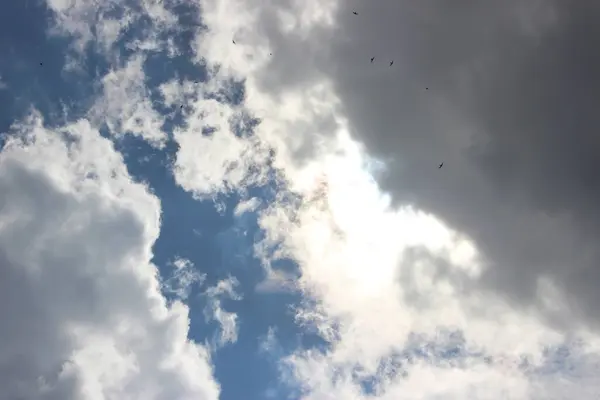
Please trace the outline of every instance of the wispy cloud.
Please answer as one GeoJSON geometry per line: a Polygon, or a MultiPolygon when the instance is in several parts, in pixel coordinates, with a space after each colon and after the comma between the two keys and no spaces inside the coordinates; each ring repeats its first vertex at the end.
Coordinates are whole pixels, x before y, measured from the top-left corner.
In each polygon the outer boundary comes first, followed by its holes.
{"type": "Polygon", "coordinates": [[[203,284],[206,278],[206,274],[201,273],[190,260],[177,257],[172,263],[173,272],[172,272],[171,276],[162,283],[162,290],[166,292],[174,295],[180,300],[184,301],[188,299],[194,286],[199,286],[203,284]]]}
{"type": "Polygon", "coordinates": [[[222,308],[222,300],[227,300],[240,301],[244,298],[237,292],[236,288],[239,284],[235,278],[231,277],[226,279],[219,281],[216,286],[208,288],[205,293],[208,299],[208,304],[204,311],[205,317],[207,321],[214,320],[220,325],[220,332],[213,338],[213,348],[217,349],[231,343],[235,343],[238,337],[237,314],[227,311],[222,308]]]}

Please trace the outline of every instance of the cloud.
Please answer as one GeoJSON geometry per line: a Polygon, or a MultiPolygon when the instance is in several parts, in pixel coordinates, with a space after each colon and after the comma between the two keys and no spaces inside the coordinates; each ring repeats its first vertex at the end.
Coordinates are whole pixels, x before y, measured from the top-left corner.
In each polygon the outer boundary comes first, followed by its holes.
{"type": "Polygon", "coordinates": [[[65,36],[72,39],[73,47],[78,56],[82,56],[88,46],[92,46],[101,53],[112,58],[115,46],[125,33],[130,31],[133,25],[145,19],[151,24],[150,29],[141,31],[142,36],[134,38],[134,48],[149,50],[155,50],[164,46],[168,49],[168,42],[163,44],[159,34],[163,32],[177,29],[177,17],[165,8],[163,2],[147,0],[125,3],[113,0],[102,2],[90,0],[46,0],[46,4],[53,13],[54,21],[51,31],[54,34],[65,36]]]}
{"type": "Polygon", "coordinates": [[[592,399],[599,390],[582,377],[596,369],[580,357],[574,362],[587,372],[572,376],[559,367],[553,376],[532,374],[550,362],[552,349],[572,336],[584,338],[585,349],[597,342],[594,281],[596,252],[594,187],[589,168],[597,141],[583,133],[594,131],[590,100],[595,86],[569,71],[578,69],[594,83],[594,52],[585,47],[593,38],[595,7],[585,3],[568,10],[556,3],[539,2],[441,6],[428,1],[409,2],[301,4],[290,1],[267,6],[259,2],[205,1],[203,18],[208,30],[196,39],[198,58],[216,66],[214,79],[243,78],[247,89],[244,106],[263,120],[254,133],[277,152],[273,165],[282,170],[292,196],[282,195],[261,214],[260,225],[267,233],[261,248],[276,248],[274,256],[297,261],[301,277],[294,283],[306,295],[306,309],[299,309],[298,320],[328,341],[330,348],[302,350],[285,360],[306,398],[400,398],[409,392],[419,398],[561,398],[547,383],[551,381],[592,399]],[[440,345],[439,331],[458,331],[475,357],[457,356],[457,362],[445,362],[448,352],[409,363],[410,338],[418,334],[421,347],[440,345]],[[315,196],[318,179],[325,174],[328,190],[315,196]],[[394,366],[394,356],[400,359],[404,368],[394,366]],[[569,34],[586,33],[578,40],[569,34]],[[581,128],[571,135],[563,131],[581,128]]]}
{"type": "MultiPolygon", "coordinates": [[[[594,110],[597,75],[594,45],[596,6],[586,2],[567,8],[557,2],[505,2],[495,5],[462,3],[451,9],[431,2],[403,2],[385,1],[374,6],[352,1],[337,9],[332,29],[314,29],[301,41],[308,51],[302,53],[307,62],[273,66],[264,72],[264,86],[275,92],[280,87],[328,79],[339,100],[353,137],[365,144],[367,153],[385,162],[386,170],[380,178],[383,190],[390,191],[395,204],[411,204],[430,211],[477,242],[489,265],[480,282],[523,307],[536,306],[554,322],[565,327],[580,323],[597,325],[597,248],[597,184],[593,167],[599,143],[594,133],[598,122],[594,110]],[[543,309],[538,295],[540,279],[548,279],[563,293],[568,312],[557,313],[543,309]],[[285,81],[269,87],[268,76],[278,76],[285,81]],[[435,167],[444,160],[445,166],[440,171],[435,167]],[[328,43],[311,47],[310,43],[328,43]]],[[[267,38],[272,46],[294,46],[298,37],[275,29],[267,38]]]]}
{"type": "Polygon", "coordinates": [[[163,292],[170,293],[176,296],[178,300],[184,301],[187,300],[194,286],[203,284],[206,278],[206,274],[200,273],[195,267],[193,263],[189,260],[177,257],[172,263],[173,271],[172,275],[161,284],[163,292]]]}
{"type": "Polygon", "coordinates": [[[171,82],[160,87],[167,104],[186,98],[185,126],[176,128],[173,136],[179,146],[173,170],[176,181],[181,187],[190,192],[197,198],[205,198],[216,193],[234,190],[243,190],[249,186],[265,181],[264,168],[269,153],[257,138],[237,133],[236,128],[244,129],[244,110],[240,110],[228,103],[225,97],[233,92],[228,81],[216,79],[205,84],[194,84],[187,82],[182,85],[171,82]]]}
{"type": "Polygon", "coordinates": [[[124,67],[108,72],[102,79],[103,92],[90,112],[90,117],[97,125],[106,124],[113,135],[120,137],[126,134],[131,134],[141,137],[153,145],[160,148],[164,146],[166,135],[162,130],[165,118],[155,110],[149,95],[149,90],[145,84],[145,74],[143,68],[144,56],[138,55],[128,60],[124,67]]]}
{"type": "Polygon", "coordinates": [[[213,340],[213,347],[217,349],[231,343],[235,343],[238,337],[237,314],[227,311],[222,308],[221,301],[224,299],[238,301],[242,300],[242,296],[236,292],[236,288],[240,283],[233,277],[228,278],[220,281],[214,286],[207,289],[205,293],[209,300],[207,306],[204,311],[205,317],[207,321],[214,320],[220,325],[220,332],[213,340]]]}
{"type": "Polygon", "coordinates": [[[188,308],[177,301],[168,306],[159,289],[156,267],[150,263],[152,246],[160,229],[160,203],[143,185],[132,182],[120,154],[84,120],[53,130],[47,130],[39,116],[33,114],[27,121],[16,124],[0,157],[0,312],[5,322],[0,328],[0,381],[6,398],[49,399],[103,398],[162,399],[218,399],[219,385],[214,381],[208,352],[205,348],[188,340],[188,308]]]}

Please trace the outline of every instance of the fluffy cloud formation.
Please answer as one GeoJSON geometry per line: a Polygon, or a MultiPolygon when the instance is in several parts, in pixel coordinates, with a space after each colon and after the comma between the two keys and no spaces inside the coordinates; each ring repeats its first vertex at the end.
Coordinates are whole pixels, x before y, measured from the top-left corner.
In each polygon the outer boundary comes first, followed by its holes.
{"type": "Polygon", "coordinates": [[[259,141],[244,134],[249,122],[246,115],[228,102],[228,97],[235,94],[229,81],[215,79],[203,84],[186,81],[182,84],[172,81],[161,86],[161,93],[167,106],[179,105],[185,112],[185,126],[174,129],[174,139],[179,146],[173,170],[176,181],[180,186],[200,199],[222,192],[238,189],[263,182],[265,178],[263,167],[269,154],[259,141]]]}
{"type": "Polygon", "coordinates": [[[169,307],[160,292],[156,267],[150,263],[152,245],[158,235],[160,210],[158,201],[143,185],[132,182],[120,154],[84,120],[54,131],[46,130],[40,117],[34,115],[28,121],[16,125],[0,157],[0,312],[4,322],[0,328],[0,381],[4,397],[34,399],[99,399],[120,398],[143,399],[218,399],[219,388],[212,376],[210,361],[206,349],[188,340],[188,308],[176,301],[169,307]]]}
{"type": "Polygon", "coordinates": [[[440,5],[433,2],[319,3],[280,2],[276,4],[231,1],[204,1],[202,14],[209,31],[198,36],[198,54],[207,62],[217,64],[222,75],[246,79],[247,95],[244,105],[263,119],[255,134],[278,151],[275,165],[284,170],[291,189],[305,199],[292,202],[284,195],[263,214],[261,224],[276,255],[298,261],[302,274],[297,284],[310,299],[297,319],[321,334],[332,346],[327,350],[302,351],[286,360],[307,398],[402,398],[492,398],[562,398],[570,390],[592,399],[600,389],[586,378],[598,371],[587,359],[597,341],[596,328],[595,266],[594,187],[590,173],[596,142],[591,103],[597,74],[591,47],[598,8],[587,1],[568,9],[555,3],[521,2],[440,5]],[[583,352],[574,358],[582,373],[568,374],[565,360],[552,361],[563,342],[584,337],[583,352]],[[319,178],[326,175],[327,190],[312,201],[319,178]],[[428,346],[446,346],[446,350],[426,357],[428,346]],[[383,196],[369,175],[375,175],[389,196],[383,196]],[[349,135],[361,142],[361,147],[344,138],[349,135]],[[459,342],[448,341],[447,335],[460,337],[459,342]]]}
{"type": "MultiPolygon", "coordinates": [[[[516,2],[440,5],[433,2],[386,1],[373,4],[350,2],[335,10],[332,24],[319,23],[303,36],[300,29],[269,30],[264,40],[273,48],[302,48],[302,62],[285,64],[274,61],[257,76],[257,85],[272,93],[291,86],[308,86],[325,79],[338,99],[353,136],[364,143],[369,154],[385,161],[386,169],[380,178],[384,190],[390,191],[395,204],[413,204],[436,214],[447,223],[476,240],[489,265],[479,282],[524,307],[535,306],[562,327],[581,323],[595,325],[597,318],[597,232],[595,225],[597,184],[593,170],[597,150],[595,100],[597,72],[593,40],[598,7],[587,1],[568,7],[557,2],[516,2]],[[563,297],[566,313],[546,308],[539,293],[545,290],[543,282],[551,282],[563,297]],[[446,166],[439,172],[436,166],[444,160],[446,166]]],[[[261,26],[272,22],[268,11],[252,11],[265,17],[256,21],[261,26]]],[[[315,130],[330,135],[336,133],[317,124],[315,130]]],[[[310,6],[301,6],[309,15],[310,6]]]]}

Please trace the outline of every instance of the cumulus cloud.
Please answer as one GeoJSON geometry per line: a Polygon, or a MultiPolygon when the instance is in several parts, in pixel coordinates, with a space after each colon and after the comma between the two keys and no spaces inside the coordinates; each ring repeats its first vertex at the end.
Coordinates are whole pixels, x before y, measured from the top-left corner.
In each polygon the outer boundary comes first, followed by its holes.
{"type": "MultiPolygon", "coordinates": [[[[272,66],[264,76],[264,86],[275,92],[281,85],[309,84],[325,75],[339,99],[353,136],[365,144],[367,152],[387,163],[380,181],[396,204],[412,204],[436,214],[454,228],[471,236],[479,245],[489,264],[480,283],[497,291],[522,307],[536,306],[556,323],[566,326],[581,323],[596,325],[598,300],[595,286],[598,256],[596,248],[596,189],[593,166],[598,143],[593,134],[597,121],[593,107],[597,82],[593,44],[598,7],[587,1],[569,8],[556,2],[512,2],[471,4],[465,1],[451,7],[429,2],[384,1],[375,5],[350,2],[336,10],[332,29],[313,29],[302,42],[308,51],[302,53],[307,62],[272,66]],[[544,308],[540,301],[540,279],[551,281],[564,296],[568,312],[558,313],[544,308]],[[279,76],[284,82],[268,86],[270,75],[279,76]],[[435,167],[444,160],[446,165],[439,172],[435,167]],[[311,43],[328,43],[324,46],[309,47],[311,43]]],[[[297,36],[276,30],[267,38],[272,46],[290,47],[296,44],[297,36]]]]}
{"type": "MultiPolygon", "coordinates": [[[[551,378],[541,374],[557,346],[570,336],[585,337],[585,348],[597,341],[594,280],[597,260],[592,159],[596,144],[591,103],[596,82],[592,44],[598,8],[587,1],[569,8],[554,2],[516,2],[440,5],[433,2],[382,1],[375,4],[355,2],[278,2],[277,7],[259,2],[204,1],[203,14],[208,30],[197,38],[198,57],[219,66],[217,79],[244,78],[247,90],[245,106],[263,119],[255,133],[278,152],[274,165],[284,170],[291,190],[300,196],[293,201],[283,195],[263,213],[260,224],[267,233],[265,246],[277,249],[275,255],[297,261],[301,275],[296,284],[310,300],[297,317],[329,342],[330,349],[302,351],[287,359],[306,398],[400,398],[409,392],[420,398],[561,398],[556,386],[582,389],[577,393],[592,398],[599,390],[580,374],[570,375],[559,368],[551,378]],[[445,342],[438,333],[447,331],[459,333],[465,342],[429,358],[406,354],[416,334],[422,347],[445,342]],[[325,173],[328,187],[313,201],[318,178],[325,173]],[[459,346],[468,347],[454,362],[444,362],[459,346]],[[401,359],[402,368],[390,360],[401,359]]],[[[593,375],[595,367],[578,357],[576,363],[593,375]]]]}
{"type": "Polygon", "coordinates": [[[151,262],[151,249],[160,229],[160,203],[143,185],[132,182],[120,154],[85,120],[54,130],[47,130],[39,116],[33,115],[27,121],[16,124],[0,157],[0,314],[5,322],[0,328],[0,381],[5,398],[47,399],[116,398],[147,399],[218,399],[219,387],[213,378],[209,356],[205,348],[188,340],[188,308],[177,301],[169,307],[160,292],[156,268],[151,262]]]}

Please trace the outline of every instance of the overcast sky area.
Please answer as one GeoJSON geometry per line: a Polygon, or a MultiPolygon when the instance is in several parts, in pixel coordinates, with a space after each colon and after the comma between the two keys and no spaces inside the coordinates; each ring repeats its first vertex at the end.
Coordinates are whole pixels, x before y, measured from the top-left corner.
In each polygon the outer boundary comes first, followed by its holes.
{"type": "Polygon", "coordinates": [[[455,0],[11,0],[0,5],[0,398],[10,400],[463,400],[600,399],[600,246],[600,57],[598,50],[600,3],[589,0],[455,0]]]}

